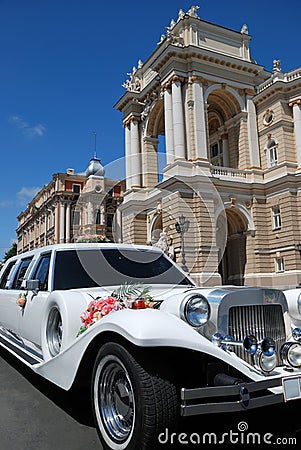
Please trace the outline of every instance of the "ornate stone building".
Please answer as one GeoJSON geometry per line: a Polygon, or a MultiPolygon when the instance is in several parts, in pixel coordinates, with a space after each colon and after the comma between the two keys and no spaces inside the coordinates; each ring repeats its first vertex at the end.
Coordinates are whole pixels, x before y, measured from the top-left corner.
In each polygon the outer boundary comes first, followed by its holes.
{"type": "Polygon", "coordinates": [[[196,6],[185,13],[180,9],[177,21],[172,21],[154,51],[143,64],[140,60],[123,86],[127,90],[114,107],[122,112],[125,133],[126,177],[126,191],[121,209],[123,220],[123,241],[144,244],[165,240],[175,258],[201,284],[245,284],[258,286],[295,287],[301,280],[301,68],[284,74],[277,59],[271,73],[252,59],[250,52],[250,37],[246,24],[239,32],[200,20],[196,6]]]}
{"type": "Polygon", "coordinates": [[[95,153],[85,173],[75,174],[73,169],[67,169],[66,173],[58,173],[54,174],[51,181],[39,191],[24,211],[18,215],[17,242],[18,253],[19,253],[49,244],[74,242],[89,235],[106,235],[111,241],[113,234],[119,241],[121,237],[121,218],[117,210],[123,199],[123,194],[125,186],[124,182],[117,181],[106,177],[104,169],[95,153]]]}

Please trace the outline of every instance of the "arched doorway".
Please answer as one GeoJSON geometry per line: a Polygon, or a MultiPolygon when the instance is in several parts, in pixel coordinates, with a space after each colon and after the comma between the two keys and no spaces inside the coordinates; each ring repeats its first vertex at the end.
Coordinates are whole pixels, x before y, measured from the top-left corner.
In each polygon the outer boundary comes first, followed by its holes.
{"type": "Polygon", "coordinates": [[[208,89],[206,94],[208,107],[208,114],[209,152],[208,157],[211,164],[215,166],[232,167],[237,168],[239,163],[238,158],[238,144],[240,128],[240,118],[235,119],[241,111],[243,106],[239,101],[238,94],[228,88],[216,85],[208,89]],[[230,129],[227,128],[227,123],[231,118],[232,120],[230,129]]]}
{"type": "Polygon", "coordinates": [[[162,218],[162,214],[160,213],[156,213],[152,219],[151,224],[150,222],[149,236],[149,240],[148,238],[149,243],[154,244],[158,241],[163,230],[162,218]]]}
{"type": "Polygon", "coordinates": [[[246,260],[246,244],[248,225],[248,220],[238,209],[230,207],[225,210],[227,222],[227,243],[223,254],[220,260],[219,269],[223,286],[228,284],[240,286],[244,285],[244,281],[246,260]]]}

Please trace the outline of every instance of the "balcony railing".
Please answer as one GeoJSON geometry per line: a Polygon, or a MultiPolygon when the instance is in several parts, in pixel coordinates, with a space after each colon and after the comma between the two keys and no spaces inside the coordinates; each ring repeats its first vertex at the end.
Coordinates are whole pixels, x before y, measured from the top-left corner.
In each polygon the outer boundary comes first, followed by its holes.
{"type": "Polygon", "coordinates": [[[297,79],[301,78],[301,67],[290,72],[277,74],[277,76],[273,75],[267,80],[258,86],[257,90],[257,94],[265,90],[271,86],[277,81],[281,80],[283,82],[290,82],[296,79],[297,79]]]}
{"type": "Polygon", "coordinates": [[[234,178],[246,179],[247,175],[245,171],[243,170],[225,167],[211,165],[210,171],[211,171],[212,176],[220,176],[234,178]]]}

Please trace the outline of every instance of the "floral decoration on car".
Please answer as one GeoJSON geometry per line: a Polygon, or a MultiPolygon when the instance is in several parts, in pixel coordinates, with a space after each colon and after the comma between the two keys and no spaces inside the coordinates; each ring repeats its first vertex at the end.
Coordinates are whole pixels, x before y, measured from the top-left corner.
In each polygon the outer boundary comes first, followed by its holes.
{"type": "Polygon", "coordinates": [[[148,308],[159,309],[162,301],[153,299],[153,298],[149,293],[150,288],[141,284],[133,283],[125,283],[111,293],[113,294],[106,297],[92,297],[92,300],[89,304],[87,309],[81,314],[80,318],[83,323],[78,332],[77,336],[79,336],[87,330],[91,326],[105,316],[112,312],[124,309],[141,309],[148,308]]]}
{"type": "Polygon", "coordinates": [[[85,235],[79,236],[76,238],[76,242],[79,243],[106,243],[111,241],[104,235],[100,234],[87,234],[85,235]]]}
{"type": "Polygon", "coordinates": [[[23,311],[25,307],[27,301],[28,291],[25,292],[23,292],[19,294],[17,301],[18,306],[20,306],[23,311]]]}

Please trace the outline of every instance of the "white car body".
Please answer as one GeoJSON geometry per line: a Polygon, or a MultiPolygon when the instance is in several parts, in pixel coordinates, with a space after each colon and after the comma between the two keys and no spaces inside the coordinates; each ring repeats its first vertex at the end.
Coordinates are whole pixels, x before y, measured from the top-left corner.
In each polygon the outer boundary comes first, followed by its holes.
{"type": "MultiPolygon", "coordinates": [[[[136,247],[118,244],[60,244],[37,249],[11,258],[2,269],[0,275],[0,344],[34,371],[64,389],[69,390],[78,379],[90,378],[87,362],[90,356],[95,359],[95,347],[99,350],[103,345],[114,342],[135,353],[135,349],[148,349],[155,352],[161,348],[164,364],[169,365],[168,355],[170,351],[176,355],[187,355],[187,362],[192,354],[202,367],[204,378],[198,385],[197,376],[193,373],[193,380],[186,385],[185,369],[179,380],[180,400],[179,415],[186,416],[211,412],[237,411],[285,401],[301,396],[290,392],[289,383],[292,379],[293,391],[301,379],[301,369],[282,363],[279,353],[285,342],[296,344],[298,352],[301,344],[292,338],[292,329],[301,326],[299,303],[295,291],[287,294],[287,301],[281,291],[243,287],[221,286],[210,288],[197,288],[189,277],[158,249],[144,246],[136,247]],[[128,252],[138,252],[139,257],[163,258],[184,284],[172,283],[169,278],[167,283],[151,284],[149,279],[141,280],[150,285],[153,298],[162,301],[160,309],[124,309],[107,315],[92,325],[82,335],[76,336],[81,324],[80,316],[87,309],[92,297],[106,297],[121,284],[118,273],[112,275],[116,280],[114,284],[79,288],[55,289],[56,278],[64,280],[63,273],[57,273],[58,255],[64,252],[80,252],[86,250],[120,252],[121,257],[128,252]],[[245,335],[257,333],[259,349],[265,337],[264,332],[274,333],[278,363],[270,372],[261,370],[246,353],[243,342],[245,335]],[[193,296],[206,299],[210,306],[210,316],[204,325],[195,328],[187,322],[186,306],[193,296]],[[49,345],[49,317],[54,308],[60,315],[61,338],[60,347],[55,354],[49,345]],[[35,275],[42,264],[47,259],[48,270],[43,290],[25,290],[29,280],[35,280],[35,275]],[[219,384],[213,384],[207,364],[222,371],[219,384]],[[224,341],[231,327],[238,333],[234,339],[233,345],[224,341]],[[17,303],[19,295],[28,291],[25,307],[20,307],[17,303]],[[28,261],[28,267],[22,277],[18,273],[21,264],[26,265],[28,261]],[[277,335],[278,325],[273,321],[278,320],[282,336],[277,335]]],[[[128,433],[119,441],[110,437],[96,413],[103,444],[108,449],[131,449],[134,425],[129,426],[128,433]]],[[[197,372],[198,368],[191,364],[190,372],[197,372]]],[[[101,265],[96,270],[103,271],[101,265]]]]}

